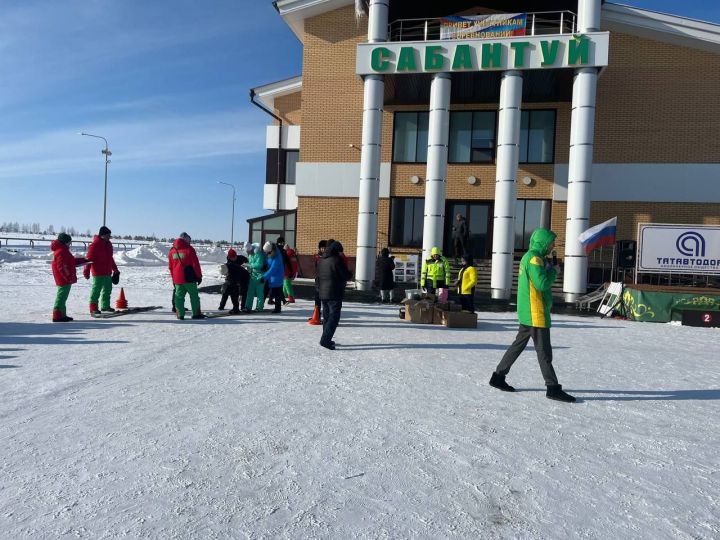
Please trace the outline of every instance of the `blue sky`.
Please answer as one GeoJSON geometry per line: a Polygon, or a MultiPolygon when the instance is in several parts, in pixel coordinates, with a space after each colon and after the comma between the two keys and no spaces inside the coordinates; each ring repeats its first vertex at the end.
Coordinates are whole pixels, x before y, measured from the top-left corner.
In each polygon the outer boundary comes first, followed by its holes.
{"type": "MultiPolygon", "coordinates": [[[[108,174],[108,224],[116,234],[152,234],[171,237],[186,229],[195,238],[229,239],[231,201],[229,188],[215,183],[220,180],[237,185],[235,239],[244,239],[247,233],[246,218],[263,214],[264,140],[268,117],[249,103],[249,88],[301,74],[301,45],[267,0],[62,0],[3,0],[0,27],[0,220],[96,230],[102,222],[103,176],[102,141],[77,135],[81,130],[108,138],[113,155],[108,174]]],[[[675,2],[667,0],[632,0],[627,4],[720,23],[720,8],[714,0],[675,2]]]]}

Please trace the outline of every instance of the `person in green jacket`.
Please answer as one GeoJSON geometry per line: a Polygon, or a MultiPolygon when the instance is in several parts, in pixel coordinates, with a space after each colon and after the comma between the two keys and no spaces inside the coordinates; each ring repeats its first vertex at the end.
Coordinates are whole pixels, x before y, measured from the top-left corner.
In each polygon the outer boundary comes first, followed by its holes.
{"type": "Polygon", "coordinates": [[[248,265],[250,269],[250,278],[245,307],[246,312],[252,311],[254,298],[257,298],[255,311],[262,312],[264,305],[264,284],[261,280],[263,275],[266,270],[266,259],[265,254],[258,244],[252,244],[252,254],[248,248],[248,265]]]}
{"type": "Polygon", "coordinates": [[[436,289],[443,288],[447,288],[450,281],[450,268],[449,261],[441,253],[438,247],[431,248],[431,257],[425,260],[422,267],[420,284],[421,288],[425,288],[428,293],[435,293],[436,289]]]}
{"type": "Polygon", "coordinates": [[[506,352],[491,377],[490,385],[501,390],[511,392],[516,390],[506,382],[505,378],[514,363],[526,347],[531,337],[537,354],[540,367],[547,389],[546,396],[551,399],[566,402],[574,402],[575,398],[563,391],[552,365],[552,349],[550,337],[552,296],[552,286],[559,274],[559,266],[546,257],[554,250],[556,234],[549,229],[539,228],[532,233],[530,240],[530,248],[521,260],[518,277],[517,310],[520,328],[513,343],[506,352]]]}

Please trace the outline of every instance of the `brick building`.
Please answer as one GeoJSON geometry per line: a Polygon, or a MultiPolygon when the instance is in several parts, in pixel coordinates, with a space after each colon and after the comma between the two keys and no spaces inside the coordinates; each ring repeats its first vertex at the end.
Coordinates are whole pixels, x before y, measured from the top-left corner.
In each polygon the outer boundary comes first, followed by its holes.
{"type": "Polygon", "coordinates": [[[253,89],[254,99],[278,117],[267,132],[268,164],[264,207],[278,213],[251,220],[251,240],[260,242],[283,233],[302,255],[313,254],[318,240],[330,236],[342,240],[347,254],[356,259],[358,286],[367,288],[376,252],[388,245],[394,253],[427,251],[434,244],[450,252],[452,222],[458,213],[468,218],[472,255],[492,262],[492,289],[494,298],[508,298],[513,258],[525,251],[529,233],[538,226],[549,226],[558,233],[559,255],[565,262],[564,291],[569,301],[586,290],[588,262],[575,238],[588,227],[617,215],[619,239],[635,240],[638,222],[720,224],[720,25],[594,0],[428,1],[373,0],[358,3],[364,13],[357,17],[355,0],[278,0],[274,5],[303,45],[302,76],[253,89]],[[484,16],[510,14],[505,21],[484,16]]]}

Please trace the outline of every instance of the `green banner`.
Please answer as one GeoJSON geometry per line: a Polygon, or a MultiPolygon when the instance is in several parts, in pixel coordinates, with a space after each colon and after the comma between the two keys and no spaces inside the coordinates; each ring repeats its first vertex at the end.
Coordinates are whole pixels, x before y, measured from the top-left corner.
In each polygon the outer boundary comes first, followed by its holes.
{"type": "Polygon", "coordinates": [[[698,294],[671,292],[658,292],[644,291],[625,287],[623,298],[626,313],[624,314],[631,320],[646,322],[667,322],[675,320],[681,320],[681,311],[686,310],[697,310],[720,311],[720,295],[706,294],[698,294]]]}

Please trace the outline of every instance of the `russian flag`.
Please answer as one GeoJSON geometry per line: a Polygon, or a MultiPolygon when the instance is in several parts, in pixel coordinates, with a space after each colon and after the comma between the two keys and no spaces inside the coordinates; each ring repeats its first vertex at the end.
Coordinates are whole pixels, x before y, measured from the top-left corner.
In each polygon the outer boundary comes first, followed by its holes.
{"type": "Polygon", "coordinates": [[[588,229],[578,236],[579,242],[583,245],[585,253],[588,254],[598,247],[605,246],[613,246],[616,240],[617,216],[588,229]]]}

